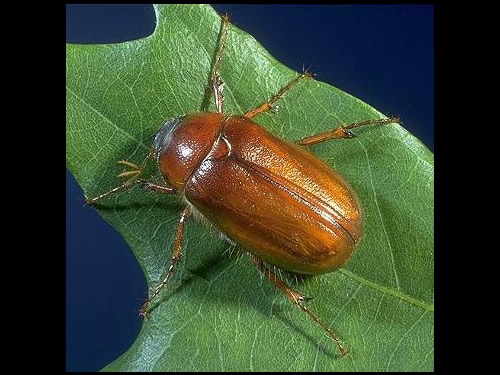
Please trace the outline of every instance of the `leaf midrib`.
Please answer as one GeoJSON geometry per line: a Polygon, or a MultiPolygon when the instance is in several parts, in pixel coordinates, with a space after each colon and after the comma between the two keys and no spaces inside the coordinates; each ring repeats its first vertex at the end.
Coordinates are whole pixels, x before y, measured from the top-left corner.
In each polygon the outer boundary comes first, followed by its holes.
{"type": "Polygon", "coordinates": [[[413,305],[423,309],[429,312],[434,312],[434,304],[423,301],[412,297],[404,293],[382,285],[376,283],[370,280],[364,278],[344,268],[337,271],[347,277],[357,281],[359,283],[388,295],[399,299],[405,302],[413,305]]]}

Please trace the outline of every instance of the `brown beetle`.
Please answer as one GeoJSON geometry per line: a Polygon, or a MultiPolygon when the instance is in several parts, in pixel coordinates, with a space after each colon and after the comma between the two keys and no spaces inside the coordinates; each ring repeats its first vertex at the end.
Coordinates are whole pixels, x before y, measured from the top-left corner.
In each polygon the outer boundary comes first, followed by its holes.
{"type": "Polygon", "coordinates": [[[311,78],[311,73],[300,74],[266,102],[240,116],[228,116],[223,113],[223,86],[218,67],[226,43],[229,21],[226,15],[222,20],[219,41],[211,76],[211,90],[214,94],[217,111],[191,114],[166,121],[156,135],[151,152],[141,166],[127,161],[118,162],[134,169],[118,175],[122,177],[131,176],[130,180],[115,188],[94,198],[87,198],[87,204],[92,204],[117,192],[141,185],[148,190],[160,193],[183,195],[187,204],[179,221],[170,265],[165,276],[140,309],[142,315],[146,317],[150,303],[168,283],[181,254],[185,220],[193,214],[205,218],[216,226],[229,241],[237,243],[247,251],[254,265],[294,303],[324,329],[337,344],[342,355],[347,352],[334,332],[306,307],[304,295],[288,286],[268,265],[303,274],[319,274],[332,271],[344,265],[351,255],[362,234],[362,217],[360,205],[355,193],[343,179],[325,163],[307,151],[303,147],[331,139],[352,138],[351,129],[365,125],[399,123],[397,118],[370,120],[339,127],[292,143],[276,137],[251,120],[254,116],[272,109],[274,103],[302,79],[311,78]],[[166,185],[159,185],[140,178],[147,160],[154,157],[166,185]]]}

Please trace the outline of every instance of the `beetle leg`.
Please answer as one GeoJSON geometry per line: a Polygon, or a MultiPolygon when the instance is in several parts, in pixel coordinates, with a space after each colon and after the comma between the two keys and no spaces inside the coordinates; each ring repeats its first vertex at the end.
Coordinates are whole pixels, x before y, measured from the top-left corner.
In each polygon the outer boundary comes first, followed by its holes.
{"type": "Polygon", "coordinates": [[[342,125],[339,127],[329,131],[319,133],[312,136],[306,137],[296,141],[293,143],[303,146],[307,146],[319,143],[325,141],[333,139],[343,139],[352,138],[356,136],[349,130],[351,129],[371,125],[381,125],[393,123],[402,123],[398,117],[390,117],[385,119],[378,119],[368,120],[357,122],[347,125],[342,125]]]}
{"type": "Polygon", "coordinates": [[[263,260],[252,254],[250,254],[252,261],[262,274],[268,278],[274,285],[286,295],[290,302],[295,304],[315,322],[321,326],[336,343],[340,351],[342,356],[346,355],[347,351],[343,346],[338,337],[331,328],[328,327],[317,315],[307,308],[303,302],[309,299],[299,292],[291,288],[279,277],[267,267],[263,264],[263,260]]]}
{"type": "Polygon", "coordinates": [[[153,191],[158,193],[171,194],[177,193],[175,189],[165,186],[158,185],[146,180],[138,179],[139,180],[132,181],[130,180],[94,198],[90,198],[86,197],[85,203],[88,205],[93,205],[97,202],[101,200],[117,193],[123,191],[127,190],[137,185],[141,185],[147,190],[153,191]]]}
{"type": "Polygon", "coordinates": [[[156,184],[149,181],[144,180],[140,180],[139,182],[144,189],[150,191],[158,193],[167,194],[172,194],[176,192],[173,188],[166,186],[156,184]]]}
{"type": "Polygon", "coordinates": [[[139,311],[140,315],[146,318],[148,313],[148,309],[151,302],[169,282],[173,274],[175,266],[179,260],[181,255],[181,251],[183,242],[184,232],[184,226],[186,219],[191,216],[191,210],[189,206],[184,209],[184,210],[179,221],[175,238],[174,243],[173,255],[171,259],[170,265],[163,277],[162,275],[161,281],[153,290],[151,294],[141,307],[139,311]]]}
{"type": "Polygon", "coordinates": [[[215,100],[215,104],[217,112],[222,113],[223,111],[223,104],[224,100],[223,93],[223,83],[219,71],[219,64],[223,54],[226,45],[227,37],[229,29],[229,17],[226,13],[222,18],[221,30],[219,34],[219,38],[217,50],[210,78],[210,83],[205,95],[204,103],[203,107],[206,108],[212,91],[214,92],[215,100]]]}
{"type": "Polygon", "coordinates": [[[267,101],[263,103],[257,107],[246,112],[244,116],[248,118],[252,118],[261,113],[273,110],[273,104],[283,96],[286,92],[290,90],[300,81],[305,78],[312,78],[313,74],[307,71],[304,71],[303,73],[297,76],[284,86],[274,95],[267,101]]]}

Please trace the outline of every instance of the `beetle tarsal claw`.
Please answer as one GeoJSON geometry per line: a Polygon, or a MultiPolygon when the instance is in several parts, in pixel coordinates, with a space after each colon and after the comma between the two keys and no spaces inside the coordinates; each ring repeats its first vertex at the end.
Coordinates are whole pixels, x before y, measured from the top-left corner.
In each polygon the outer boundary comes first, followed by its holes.
{"type": "Polygon", "coordinates": [[[222,92],[224,89],[225,83],[222,79],[220,75],[218,75],[217,74],[215,83],[218,90],[222,93],[222,92]]]}
{"type": "Polygon", "coordinates": [[[349,130],[343,127],[340,128],[344,134],[344,138],[353,138],[357,136],[349,130]]]}
{"type": "Polygon", "coordinates": [[[144,319],[148,319],[148,314],[149,300],[143,304],[139,310],[139,316],[143,317],[144,319]]]}
{"type": "Polygon", "coordinates": [[[310,301],[314,299],[314,297],[308,297],[301,294],[297,297],[296,296],[297,302],[301,303],[302,302],[306,302],[310,301]]]}
{"type": "Polygon", "coordinates": [[[270,105],[270,111],[273,113],[277,113],[279,110],[279,105],[270,105]]]}
{"type": "Polygon", "coordinates": [[[152,187],[151,183],[150,183],[146,181],[142,181],[144,182],[140,182],[141,187],[145,190],[148,191],[154,191],[154,189],[152,187]]]}
{"type": "Polygon", "coordinates": [[[305,69],[302,74],[304,77],[312,79],[315,79],[316,74],[311,72],[309,69],[305,69]]]}
{"type": "Polygon", "coordinates": [[[90,198],[85,195],[84,198],[85,196],[85,205],[86,205],[90,206],[94,204],[94,199],[90,198]]]}

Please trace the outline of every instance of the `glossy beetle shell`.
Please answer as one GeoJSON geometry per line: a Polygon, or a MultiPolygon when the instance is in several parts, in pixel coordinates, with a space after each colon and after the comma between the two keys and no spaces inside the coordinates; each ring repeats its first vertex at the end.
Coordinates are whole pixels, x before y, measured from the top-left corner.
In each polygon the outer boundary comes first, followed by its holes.
{"type": "Polygon", "coordinates": [[[229,116],[219,113],[200,113],[167,122],[156,138],[154,145],[159,168],[166,182],[181,193],[206,218],[220,229],[226,236],[269,263],[297,273],[317,274],[331,271],[342,266],[349,258],[362,233],[362,216],[359,202],[354,192],[340,176],[322,161],[303,148],[273,135],[248,118],[241,116],[229,116]]]}

